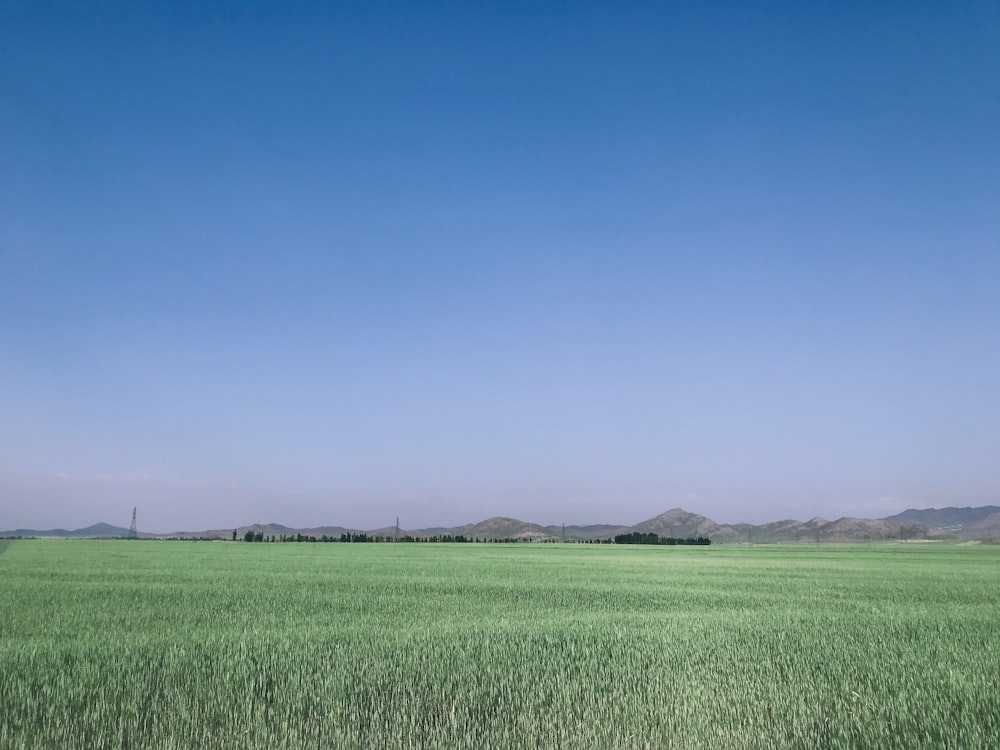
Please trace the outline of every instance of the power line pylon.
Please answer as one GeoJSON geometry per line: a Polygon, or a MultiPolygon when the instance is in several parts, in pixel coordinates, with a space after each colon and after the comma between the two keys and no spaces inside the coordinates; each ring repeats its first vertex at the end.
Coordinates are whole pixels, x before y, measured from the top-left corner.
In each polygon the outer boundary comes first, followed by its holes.
{"type": "Polygon", "coordinates": [[[129,529],[127,539],[137,539],[138,537],[137,533],[136,516],[136,508],[134,506],[131,520],[131,524],[129,529]]]}

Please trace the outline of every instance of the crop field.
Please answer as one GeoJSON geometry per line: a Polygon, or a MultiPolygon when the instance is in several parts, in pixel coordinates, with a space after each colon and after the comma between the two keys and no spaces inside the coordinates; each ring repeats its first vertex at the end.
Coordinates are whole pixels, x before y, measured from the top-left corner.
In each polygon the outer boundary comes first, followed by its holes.
{"type": "Polygon", "coordinates": [[[40,748],[233,748],[441,748],[1000,748],[1000,546],[895,544],[847,546],[643,547],[607,545],[257,544],[218,542],[26,540],[9,543],[0,556],[0,749],[40,748]]]}

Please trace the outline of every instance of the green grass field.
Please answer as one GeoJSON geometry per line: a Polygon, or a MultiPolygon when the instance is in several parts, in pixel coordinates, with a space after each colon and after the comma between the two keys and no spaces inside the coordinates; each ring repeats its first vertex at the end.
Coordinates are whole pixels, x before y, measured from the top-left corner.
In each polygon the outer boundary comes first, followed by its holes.
{"type": "Polygon", "coordinates": [[[1000,547],[916,544],[850,546],[638,547],[585,545],[275,544],[68,540],[12,542],[0,556],[0,747],[6,750],[25,748],[598,748],[1000,748],[1000,547]]]}

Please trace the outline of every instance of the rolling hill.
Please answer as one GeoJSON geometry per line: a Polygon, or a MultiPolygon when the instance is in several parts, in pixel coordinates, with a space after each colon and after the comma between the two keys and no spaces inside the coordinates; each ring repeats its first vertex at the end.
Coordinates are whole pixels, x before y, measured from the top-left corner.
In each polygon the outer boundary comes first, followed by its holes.
{"type": "Polygon", "coordinates": [[[655,533],[661,537],[688,538],[707,537],[715,542],[745,541],[746,535],[743,525],[720,525],[708,518],[679,508],[674,508],[627,528],[622,533],[655,533]]]}
{"type": "Polygon", "coordinates": [[[466,527],[461,533],[467,538],[504,539],[513,539],[535,541],[558,538],[546,528],[539,525],[505,517],[494,517],[466,527]]]}
{"type": "Polygon", "coordinates": [[[925,525],[940,533],[970,540],[995,538],[1000,537],[1000,507],[991,505],[978,507],[953,507],[922,509],[909,509],[883,520],[925,525]]]}
{"type": "Polygon", "coordinates": [[[62,528],[45,530],[21,529],[0,532],[0,537],[41,537],[64,538],[108,538],[127,537],[129,529],[104,523],[98,523],[87,527],[73,530],[67,530],[62,528]]]}

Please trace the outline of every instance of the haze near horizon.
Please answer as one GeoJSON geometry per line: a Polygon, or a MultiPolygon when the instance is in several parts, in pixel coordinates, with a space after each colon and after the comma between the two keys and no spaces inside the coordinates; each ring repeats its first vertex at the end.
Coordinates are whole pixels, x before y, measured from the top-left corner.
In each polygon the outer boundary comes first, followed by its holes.
{"type": "Polygon", "coordinates": [[[616,5],[547,3],[486,8],[460,4],[102,3],[10,3],[0,6],[0,136],[5,156],[0,178],[0,528],[78,527],[101,521],[126,526],[134,504],[147,531],[222,528],[258,521],[307,526],[450,526],[501,514],[540,523],[637,522],[677,505],[722,522],[891,514],[907,507],[998,504],[1000,432],[1000,97],[1000,9],[995,2],[921,6],[910,3],[616,5]]]}

